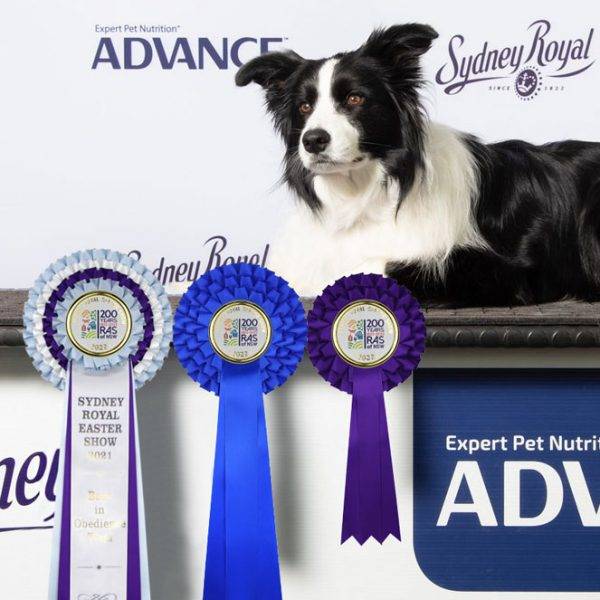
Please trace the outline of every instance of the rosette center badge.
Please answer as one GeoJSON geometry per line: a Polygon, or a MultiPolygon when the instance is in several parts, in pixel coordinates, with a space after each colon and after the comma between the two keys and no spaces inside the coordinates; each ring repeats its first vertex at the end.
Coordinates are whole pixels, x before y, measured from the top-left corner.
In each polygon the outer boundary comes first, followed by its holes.
{"type": "Polygon", "coordinates": [[[217,311],[211,320],[209,327],[209,338],[215,352],[223,359],[234,363],[247,363],[256,360],[266,352],[271,339],[271,324],[269,318],[259,306],[251,302],[243,301],[234,301],[225,305],[217,311]]]}
{"type": "Polygon", "coordinates": [[[67,314],[66,329],[68,337],[75,347],[82,352],[91,356],[107,356],[117,353],[127,342],[132,332],[132,315],[127,305],[114,294],[99,291],[86,293],[73,304],[67,314]]]}
{"type": "Polygon", "coordinates": [[[368,368],[384,364],[394,353],[398,344],[399,330],[397,322],[393,314],[387,307],[380,303],[372,300],[359,300],[348,305],[336,317],[333,324],[333,343],[336,351],[340,357],[351,365],[368,368]]]}

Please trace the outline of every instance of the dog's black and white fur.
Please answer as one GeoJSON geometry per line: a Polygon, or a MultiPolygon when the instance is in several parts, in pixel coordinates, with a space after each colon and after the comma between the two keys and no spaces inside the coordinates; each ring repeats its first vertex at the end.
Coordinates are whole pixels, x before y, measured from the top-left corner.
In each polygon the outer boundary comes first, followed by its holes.
{"type": "Polygon", "coordinates": [[[486,145],[473,137],[427,121],[418,94],[422,84],[420,60],[438,34],[427,25],[406,24],[375,31],[360,49],[321,60],[305,60],[293,52],[273,53],[253,59],[239,70],[235,81],[241,86],[255,81],[265,89],[268,109],[287,146],[284,178],[301,200],[269,264],[303,295],[314,296],[340,276],[360,272],[387,273],[402,282],[423,302],[456,305],[505,305],[551,301],[567,297],[594,299],[600,298],[600,143],[566,141],[537,146],[518,140],[486,145]]]}

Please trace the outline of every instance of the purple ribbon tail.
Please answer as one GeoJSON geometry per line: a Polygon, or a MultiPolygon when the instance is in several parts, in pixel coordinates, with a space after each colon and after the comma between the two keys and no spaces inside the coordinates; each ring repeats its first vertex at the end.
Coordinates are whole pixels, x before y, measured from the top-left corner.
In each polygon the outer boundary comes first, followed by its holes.
{"type": "Polygon", "coordinates": [[[380,369],[353,368],[352,372],[353,382],[353,393],[343,521],[341,543],[353,536],[361,545],[371,536],[381,543],[391,534],[400,541],[400,531],[393,471],[383,391],[382,377],[380,369]]]}
{"type": "Polygon", "coordinates": [[[71,503],[71,466],[72,444],[72,367],[69,363],[68,372],[67,413],[64,452],[64,462],[62,496],[61,524],[59,548],[58,580],[57,589],[57,600],[70,600],[70,553],[71,503]]]}
{"type": "Polygon", "coordinates": [[[137,429],[135,405],[136,400],[133,379],[133,366],[130,358],[129,365],[129,450],[128,473],[128,510],[127,573],[127,600],[141,600],[142,595],[141,587],[140,529],[139,524],[139,504],[137,484],[137,429]]]}

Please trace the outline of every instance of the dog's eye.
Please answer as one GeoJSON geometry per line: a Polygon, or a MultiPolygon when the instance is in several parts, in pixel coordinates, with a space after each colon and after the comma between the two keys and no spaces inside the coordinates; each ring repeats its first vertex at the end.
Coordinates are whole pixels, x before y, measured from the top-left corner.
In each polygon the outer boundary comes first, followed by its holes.
{"type": "Polygon", "coordinates": [[[305,115],[310,113],[311,111],[312,113],[312,105],[306,102],[300,105],[299,109],[300,113],[305,114],[305,115]]]}
{"type": "Polygon", "coordinates": [[[346,101],[346,105],[354,107],[357,106],[362,106],[365,102],[365,98],[363,95],[356,93],[352,93],[347,96],[346,101]]]}

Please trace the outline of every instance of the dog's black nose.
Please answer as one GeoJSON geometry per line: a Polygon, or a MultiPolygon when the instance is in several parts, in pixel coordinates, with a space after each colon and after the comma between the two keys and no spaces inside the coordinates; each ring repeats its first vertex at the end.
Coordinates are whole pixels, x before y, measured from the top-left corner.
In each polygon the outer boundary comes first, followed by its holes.
{"type": "Polygon", "coordinates": [[[302,138],[302,142],[307,152],[314,154],[317,154],[324,151],[330,142],[331,141],[331,137],[328,132],[320,128],[312,129],[305,132],[302,138]]]}

